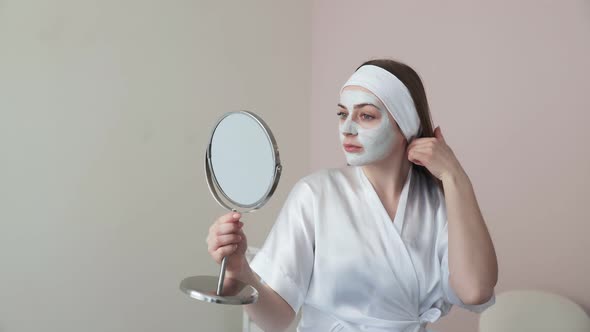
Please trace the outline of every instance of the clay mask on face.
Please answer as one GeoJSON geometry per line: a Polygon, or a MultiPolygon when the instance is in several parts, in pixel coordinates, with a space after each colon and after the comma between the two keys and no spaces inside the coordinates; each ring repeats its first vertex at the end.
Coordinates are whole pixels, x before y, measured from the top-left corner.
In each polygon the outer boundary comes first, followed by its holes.
{"type": "MultiPolygon", "coordinates": [[[[345,89],[340,95],[340,103],[347,108],[349,114],[346,117],[345,121],[340,123],[339,129],[339,133],[341,144],[343,144],[347,133],[357,135],[356,139],[351,141],[357,141],[364,148],[359,152],[348,152],[343,149],[348,163],[353,166],[360,166],[384,159],[392,151],[395,141],[394,128],[388,117],[388,112],[382,102],[374,95],[365,91],[359,90],[345,89]],[[360,112],[360,109],[354,109],[354,105],[362,104],[364,103],[370,103],[378,107],[381,117],[380,122],[376,127],[370,128],[364,128],[352,120],[353,116],[353,112],[360,112]]],[[[357,121],[364,121],[359,116],[357,121]]],[[[379,121],[377,118],[371,121],[379,121]]]]}

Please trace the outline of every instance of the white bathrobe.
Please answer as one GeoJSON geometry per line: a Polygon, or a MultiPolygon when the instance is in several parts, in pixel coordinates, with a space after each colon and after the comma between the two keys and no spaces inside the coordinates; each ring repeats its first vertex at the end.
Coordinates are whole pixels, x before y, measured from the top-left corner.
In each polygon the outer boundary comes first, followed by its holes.
{"type": "Polygon", "coordinates": [[[302,308],[302,313],[297,332],[353,331],[398,332],[412,332],[425,331],[426,324],[446,315],[454,304],[474,312],[481,312],[495,303],[495,292],[486,303],[478,305],[465,305],[449,285],[447,216],[444,195],[431,179],[414,169],[413,164],[402,190],[393,222],[360,165],[320,170],[300,179],[291,190],[264,244],[251,263],[251,268],[297,312],[302,308]]]}

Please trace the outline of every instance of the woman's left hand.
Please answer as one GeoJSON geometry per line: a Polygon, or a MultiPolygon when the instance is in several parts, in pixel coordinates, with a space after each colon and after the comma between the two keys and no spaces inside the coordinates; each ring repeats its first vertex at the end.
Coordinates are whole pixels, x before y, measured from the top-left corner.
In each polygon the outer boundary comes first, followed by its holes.
{"type": "Polygon", "coordinates": [[[428,171],[441,180],[445,177],[456,174],[462,170],[461,166],[450,147],[446,143],[439,126],[435,128],[434,133],[435,137],[426,137],[413,139],[407,148],[407,156],[410,162],[426,167],[428,171]]]}

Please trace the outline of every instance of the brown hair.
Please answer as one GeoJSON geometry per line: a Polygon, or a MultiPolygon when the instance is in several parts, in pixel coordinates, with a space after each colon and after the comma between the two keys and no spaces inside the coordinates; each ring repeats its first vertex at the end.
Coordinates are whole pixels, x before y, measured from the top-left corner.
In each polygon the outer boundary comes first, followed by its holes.
{"type": "MultiPolygon", "coordinates": [[[[361,64],[356,70],[365,65],[374,65],[382,68],[388,71],[397,77],[408,89],[414,102],[421,124],[421,133],[415,138],[428,137],[434,137],[434,133],[432,121],[428,103],[424,86],[420,77],[416,71],[409,66],[401,62],[391,59],[372,59],[361,64]]],[[[419,172],[429,178],[443,190],[442,181],[429,172],[426,167],[414,164],[414,168],[419,172]]]]}

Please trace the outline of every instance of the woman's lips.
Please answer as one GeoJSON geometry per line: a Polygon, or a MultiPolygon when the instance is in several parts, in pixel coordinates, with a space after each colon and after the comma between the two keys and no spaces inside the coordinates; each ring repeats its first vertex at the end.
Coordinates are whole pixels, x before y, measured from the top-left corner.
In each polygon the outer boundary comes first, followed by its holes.
{"type": "Polygon", "coordinates": [[[362,147],[357,146],[348,144],[344,144],[343,146],[345,150],[345,151],[350,152],[357,152],[363,149],[362,148],[362,147]]]}

